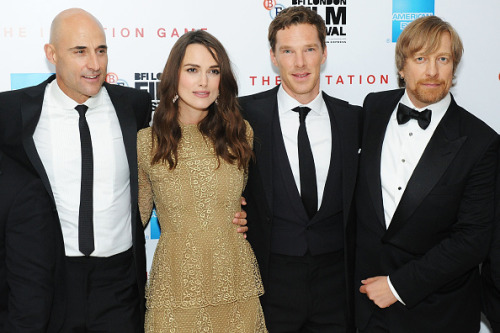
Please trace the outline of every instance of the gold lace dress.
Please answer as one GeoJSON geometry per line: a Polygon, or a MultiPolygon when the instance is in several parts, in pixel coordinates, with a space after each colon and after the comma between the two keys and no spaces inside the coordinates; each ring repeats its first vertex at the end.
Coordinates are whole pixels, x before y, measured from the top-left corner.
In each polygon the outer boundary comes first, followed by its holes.
{"type": "MultiPolygon", "coordinates": [[[[143,224],[147,224],[154,203],[162,232],[154,256],[146,292],[147,304],[145,332],[212,332],[216,333],[237,332],[267,332],[258,296],[263,295],[263,287],[255,256],[247,240],[234,229],[238,227],[231,222],[235,213],[240,210],[240,197],[245,184],[244,171],[220,159],[219,169],[212,143],[201,135],[196,125],[181,125],[182,137],[179,144],[177,168],[169,171],[168,164],[159,163],[151,166],[151,128],[143,129],[138,134],[139,204],[143,224]]],[[[251,126],[247,123],[247,135],[253,137],[251,126]]]]}

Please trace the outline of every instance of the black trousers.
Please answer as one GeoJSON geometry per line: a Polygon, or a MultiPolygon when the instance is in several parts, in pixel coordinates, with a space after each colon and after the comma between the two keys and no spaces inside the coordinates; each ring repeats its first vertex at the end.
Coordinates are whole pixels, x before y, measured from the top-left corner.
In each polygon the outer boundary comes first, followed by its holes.
{"type": "Polygon", "coordinates": [[[270,333],[299,332],[304,333],[308,332],[315,333],[342,333],[347,331],[347,310],[344,256],[343,251],[315,256],[308,255],[301,257],[271,254],[269,266],[269,277],[264,296],[261,299],[267,326],[270,333]]]}
{"type": "Polygon", "coordinates": [[[139,307],[140,303],[132,251],[131,249],[125,252],[109,257],[66,257],[66,290],[66,312],[65,321],[62,332],[69,333],[133,333],[144,332],[143,323],[139,307]]]}
{"type": "Polygon", "coordinates": [[[369,320],[367,325],[365,329],[361,330],[359,330],[359,333],[388,333],[390,332],[387,325],[387,322],[385,314],[386,313],[386,309],[381,309],[377,308],[373,313],[369,320]]]}

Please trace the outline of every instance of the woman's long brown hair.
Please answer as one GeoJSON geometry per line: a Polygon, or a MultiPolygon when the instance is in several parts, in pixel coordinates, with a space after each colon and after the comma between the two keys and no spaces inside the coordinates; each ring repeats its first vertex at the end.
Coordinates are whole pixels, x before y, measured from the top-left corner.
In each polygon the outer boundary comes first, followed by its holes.
{"type": "Polygon", "coordinates": [[[178,103],[172,101],[177,92],[181,65],[187,48],[190,44],[200,44],[205,46],[215,59],[220,68],[220,80],[218,101],[209,106],[207,116],[197,124],[200,132],[212,142],[217,158],[220,164],[220,158],[232,164],[237,163],[238,167],[246,169],[250,160],[254,156],[246,134],[246,125],[240,112],[239,105],[237,100],[238,88],[235,78],[232,72],[229,58],[222,44],[213,36],[204,30],[189,31],[179,38],[172,49],[162,74],[159,89],[160,101],[154,115],[152,128],[153,150],[152,164],[160,162],[169,164],[169,169],[173,169],[177,166],[178,158],[178,146],[182,133],[178,119],[179,115],[178,103]]]}

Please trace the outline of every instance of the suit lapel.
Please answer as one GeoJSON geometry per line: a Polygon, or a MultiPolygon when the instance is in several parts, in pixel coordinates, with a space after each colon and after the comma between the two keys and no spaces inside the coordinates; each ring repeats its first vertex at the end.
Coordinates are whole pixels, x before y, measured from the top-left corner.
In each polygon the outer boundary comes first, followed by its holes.
{"type": "Polygon", "coordinates": [[[273,138],[272,133],[274,113],[277,112],[277,89],[276,87],[268,97],[252,101],[249,105],[249,110],[248,114],[252,114],[254,118],[252,122],[254,125],[254,143],[257,165],[257,166],[261,179],[269,209],[272,211],[273,203],[272,159],[272,143],[273,138]]]}
{"type": "Polygon", "coordinates": [[[335,106],[330,97],[323,92],[323,98],[328,110],[331,128],[331,141],[332,139],[330,162],[326,181],[323,193],[323,198],[318,213],[314,216],[313,220],[320,219],[324,217],[326,213],[325,205],[328,205],[327,201],[330,196],[335,194],[330,192],[338,190],[331,185],[332,179],[333,168],[341,168],[342,180],[342,205],[344,220],[346,224],[350,208],[350,204],[351,200],[346,200],[346,198],[352,198],[352,193],[354,190],[354,184],[355,178],[350,177],[357,172],[357,162],[351,159],[351,154],[345,153],[351,151],[352,147],[349,147],[353,141],[351,139],[353,135],[358,135],[358,133],[347,133],[338,124],[348,124],[349,120],[345,116],[350,110],[340,110],[344,106],[337,104],[335,106]],[[339,144],[342,154],[341,165],[334,159],[335,153],[335,147],[334,140],[339,140],[339,144]]]}
{"type": "Polygon", "coordinates": [[[283,183],[291,200],[291,204],[296,213],[302,217],[302,220],[308,221],[309,219],[296,184],[290,164],[284,142],[279,119],[278,112],[274,112],[273,129],[273,139],[272,141],[274,146],[273,150],[281,164],[279,168],[283,183]]]}
{"type": "Polygon", "coordinates": [[[366,132],[363,137],[371,140],[365,140],[362,152],[362,163],[364,171],[366,174],[369,191],[377,216],[385,230],[385,220],[382,196],[382,191],[380,173],[382,147],[388,123],[391,115],[405,90],[400,90],[395,94],[370,110],[371,114],[367,117],[366,132]]]}
{"type": "Polygon", "coordinates": [[[46,85],[55,79],[55,74],[47,80],[37,86],[30,89],[26,90],[25,95],[21,100],[22,133],[22,143],[25,151],[31,163],[42,181],[46,190],[50,195],[52,202],[55,203],[49,180],[37,150],[33,139],[33,135],[39,120],[42,108],[46,85]]]}
{"type": "Polygon", "coordinates": [[[428,144],[407,185],[406,189],[396,210],[390,225],[383,239],[387,239],[396,233],[410,217],[424,199],[431,191],[441,178],[444,173],[468,137],[458,137],[459,129],[458,130],[459,123],[458,108],[453,99],[445,115],[436,129],[428,144]]]}
{"type": "MultiPolygon", "coordinates": [[[[347,223],[350,212],[354,189],[357,176],[358,168],[359,132],[354,133],[348,130],[352,126],[342,126],[339,124],[349,124],[358,120],[353,118],[350,109],[340,103],[335,103],[335,99],[323,92],[323,97],[329,113],[332,134],[332,147],[330,165],[323,195],[323,200],[318,214],[318,218],[322,218],[326,214],[323,208],[323,203],[328,196],[332,196],[337,189],[331,185],[332,181],[332,168],[341,168],[342,186],[342,204],[344,225],[347,223]],[[334,158],[335,154],[334,149],[336,146],[333,141],[338,139],[339,143],[341,160],[339,164],[334,158]]],[[[363,130],[359,127],[358,131],[363,130]]]]}

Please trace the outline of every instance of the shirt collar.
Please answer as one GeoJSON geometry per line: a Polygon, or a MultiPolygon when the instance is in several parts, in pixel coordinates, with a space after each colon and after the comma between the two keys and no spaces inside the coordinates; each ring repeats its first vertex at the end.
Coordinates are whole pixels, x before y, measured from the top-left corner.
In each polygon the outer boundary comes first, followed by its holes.
{"type": "Polygon", "coordinates": [[[420,109],[414,106],[414,105],[411,101],[405,88],[405,92],[400,101],[402,103],[405,105],[418,111],[422,111],[426,109],[428,109],[432,110],[432,116],[435,117],[441,117],[446,111],[449,107],[451,102],[451,94],[448,92],[446,96],[444,98],[437,102],[420,109]]]}
{"type": "MultiPolygon", "coordinates": [[[[47,85],[48,93],[52,102],[58,107],[62,109],[73,109],[80,103],[78,103],[68,96],[62,91],[57,83],[57,80],[54,80],[47,85]]],[[[103,85],[96,95],[93,96],[88,99],[83,104],[89,107],[89,109],[96,108],[104,102],[103,97],[105,89],[103,85]]]]}
{"type": "Polygon", "coordinates": [[[324,104],[322,97],[321,89],[318,94],[310,103],[306,104],[301,104],[287,93],[284,89],[282,85],[280,85],[277,95],[278,104],[279,108],[279,112],[281,115],[288,112],[293,112],[292,109],[298,106],[306,106],[310,108],[312,113],[320,115],[327,112],[323,106],[324,104]]]}

